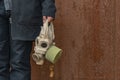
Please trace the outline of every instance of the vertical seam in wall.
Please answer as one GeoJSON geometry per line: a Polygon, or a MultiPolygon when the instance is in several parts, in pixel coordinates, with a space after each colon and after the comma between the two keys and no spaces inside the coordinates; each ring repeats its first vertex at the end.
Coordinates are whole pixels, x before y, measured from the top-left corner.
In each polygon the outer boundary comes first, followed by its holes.
{"type": "Polygon", "coordinates": [[[113,47],[114,59],[114,79],[117,80],[117,79],[116,68],[117,70],[116,65],[117,62],[116,59],[117,61],[116,57],[117,53],[116,55],[116,39],[117,41],[116,37],[116,0],[114,2],[114,16],[115,14],[114,19],[114,24],[115,26],[113,26],[113,47]]]}

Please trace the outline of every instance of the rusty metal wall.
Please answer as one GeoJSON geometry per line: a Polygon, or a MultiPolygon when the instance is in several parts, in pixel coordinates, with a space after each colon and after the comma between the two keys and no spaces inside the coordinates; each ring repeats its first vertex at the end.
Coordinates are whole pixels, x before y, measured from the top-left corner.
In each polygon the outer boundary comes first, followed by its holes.
{"type": "Polygon", "coordinates": [[[116,30],[115,28],[116,32],[115,30],[116,33],[115,40],[116,38],[115,43],[115,52],[116,50],[115,55],[115,78],[116,80],[120,80],[120,75],[119,77],[120,73],[120,0],[116,0],[116,10],[115,8],[116,12],[115,15],[116,13],[116,25],[115,26],[116,30]]]}
{"type": "Polygon", "coordinates": [[[56,0],[57,11],[56,18],[55,23],[54,21],[55,26],[56,42],[57,46],[61,47],[64,51],[62,57],[55,65],[55,76],[52,78],[49,77],[49,69],[50,63],[46,61],[45,65],[43,66],[36,66],[32,59],[31,58],[32,68],[32,80],[118,80],[120,79],[119,74],[120,76],[120,62],[119,64],[120,58],[119,54],[120,50],[119,48],[120,34],[120,10],[119,12],[120,6],[120,1],[118,0],[67,0],[56,0]]]}

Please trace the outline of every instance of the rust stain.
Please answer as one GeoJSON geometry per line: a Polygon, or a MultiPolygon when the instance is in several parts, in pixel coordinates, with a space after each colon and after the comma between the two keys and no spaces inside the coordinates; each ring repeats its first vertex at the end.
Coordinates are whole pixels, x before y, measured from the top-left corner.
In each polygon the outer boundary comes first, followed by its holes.
{"type": "Polygon", "coordinates": [[[75,11],[77,9],[77,5],[75,1],[73,1],[72,7],[75,11]]]}

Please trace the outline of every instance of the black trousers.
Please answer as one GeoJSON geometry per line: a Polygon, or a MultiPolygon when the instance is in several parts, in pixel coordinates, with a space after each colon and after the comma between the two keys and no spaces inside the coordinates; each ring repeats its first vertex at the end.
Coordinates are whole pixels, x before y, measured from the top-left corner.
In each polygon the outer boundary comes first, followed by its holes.
{"type": "Polygon", "coordinates": [[[14,40],[11,39],[11,30],[10,30],[11,28],[9,18],[10,16],[8,12],[6,12],[6,14],[4,16],[0,15],[0,80],[31,80],[31,70],[30,59],[30,55],[32,47],[32,41],[28,41],[14,40]]]}

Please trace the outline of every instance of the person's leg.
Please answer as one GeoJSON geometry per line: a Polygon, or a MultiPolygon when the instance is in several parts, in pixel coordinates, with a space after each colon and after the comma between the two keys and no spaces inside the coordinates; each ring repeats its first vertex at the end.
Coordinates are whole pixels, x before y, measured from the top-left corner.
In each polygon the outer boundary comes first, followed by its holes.
{"type": "Polygon", "coordinates": [[[9,47],[10,49],[9,41],[10,43],[9,39],[10,41],[9,37],[10,33],[9,35],[9,26],[10,26],[9,22],[9,18],[8,17],[4,15],[5,16],[1,15],[0,16],[0,80],[9,80],[9,51],[10,53],[9,49],[10,51],[9,47]]]}
{"type": "Polygon", "coordinates": [[[27,41],[15,40],[11,40],[11,48],[10,59],[11,71],[10,76],[10,80],[31,80],[31,70],[30,59],[30,55],[32,47],[32,41],[27,41]]]}
{"type": "Polygon", "coordinates": [[[9,23],[5,20],[0,17],[0,80],[9,80],[9,29],[8,31],[9,24],[8,26],[9,23]]]}

